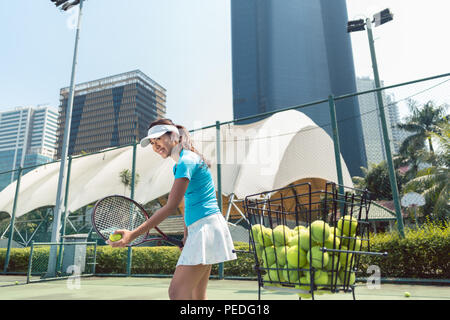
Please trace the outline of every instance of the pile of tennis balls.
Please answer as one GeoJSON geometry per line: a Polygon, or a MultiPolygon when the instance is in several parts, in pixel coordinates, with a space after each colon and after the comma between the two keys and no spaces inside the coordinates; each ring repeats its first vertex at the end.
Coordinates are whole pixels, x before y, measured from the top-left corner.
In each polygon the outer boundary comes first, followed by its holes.
{"type": "MultiPolygon", "coordinates": [[[[321,220],[317,220],[311,223],[310,227],[298,226],[292,229],[285,225],[278,225],[272,229],[259,224],[252,225],[252,231],[256,252],[262,268],[268,268],[263,277],[264,281],[271,282],[273,286],[280,286],[284,283],[298,289],[310,291],[311,276],[309,270],[311,266],[314,270],[315,294],[330,293],[331,282],[341,287],[344,283],[351,286],[355,281],[355,272],[350,272],[353,253],[324,251],[321,248],[357,251],[361,250],[362,242],[360,238],[356,236],[357,219],[349,215],[340,218],[337,222],[336,227],[330,227],[328,223],[321,220]],[[341,238],[341,236],[353,237],[351,239],[341,238]],[[299,271],[298,269],[309,269],[299,271]]],[[[303,298],[310,298],[311,294],[298,293],[303,298]]]]}

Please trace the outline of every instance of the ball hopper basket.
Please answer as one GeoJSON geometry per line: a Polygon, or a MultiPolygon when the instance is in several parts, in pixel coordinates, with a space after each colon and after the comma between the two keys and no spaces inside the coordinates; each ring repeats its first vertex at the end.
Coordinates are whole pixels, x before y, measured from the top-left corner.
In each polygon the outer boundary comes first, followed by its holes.
{"type": "Polygon", "coordinates": [[[360,256],[365,255],[387,255],[387,253],[372,252],[370,248],[368,215],[370,204],[367,191],[349,188],[329,182],[325,184],[325,190],[312,190],[310,183],[304,183],[246,196],[244,202],[245,213],[249,224],[250,252],[255,256],[255,268],[258,279],[258,299],[261,299],[261,288],[288,291],[296,293],[302,298],[313,298],[317,294],[342,292],[351,292],[355,300],[355,279],[360,266],[360,256]]]}

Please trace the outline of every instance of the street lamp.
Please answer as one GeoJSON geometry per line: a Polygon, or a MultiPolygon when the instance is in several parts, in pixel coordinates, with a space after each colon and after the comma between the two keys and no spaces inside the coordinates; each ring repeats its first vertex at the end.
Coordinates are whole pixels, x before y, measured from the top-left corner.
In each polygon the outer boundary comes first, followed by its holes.
{"type": "MultiPolygon", "coordinates": [[[[54,214],[52,231],[51,242],[60,242],[61,217],[66,176],[66,160],[68,152],[73,103],[74,99],[75,72],[77,61],[78,44],[82,12],[83,0],[75,0],[71,1],[67,0],[51,0],[55,5],[57,7],[63,11],[66,11],[79,4],[79,11],[75,42],[70,88],[68,102],[66,112],[65,128],[64,132],[58,185],[55,208],[54,209],[54,214]]],[[[56,277],[57,253],[57,245],[50,247],[49,262],[46,277],[56,277]]]]}
{"type": "MultiPolygon", "coordinates": [[[[383,103],[381,90],[376,90],[379,111],[383,134],[384,146],[389,173],[390,182],[398,225],[399,232],[404,238],[403,221],[401,212],[401,208],[397,183],[390,145],[383,103]]],[[[379,76],[372,29],[372,23],[375,23],[375,27],[376,27],[392,20],[393,20],[393,15],[389,8],[375,14],[372,22],[369,18],[349,21],[347,25],[347,33],[365,30],[366,25],[367,26],[367,30],[370,50],[374,75],[375,87],[377,89],[381,88],[381,85],[379,76]]]]}

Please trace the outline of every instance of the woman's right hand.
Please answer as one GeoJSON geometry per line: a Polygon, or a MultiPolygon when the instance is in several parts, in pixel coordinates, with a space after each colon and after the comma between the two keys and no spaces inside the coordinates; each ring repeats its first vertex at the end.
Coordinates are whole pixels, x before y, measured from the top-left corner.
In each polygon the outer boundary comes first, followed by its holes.
{"type": "Polygon", "coordinates": [[[128,230],[123,230],[119,229],[114,232],[114,234],[121,234],[122,236],[122,238],[120,240],[116,241],[107,240],[106,243],[110,245],[112,247],[124,247],[128,246],[128,244],[134,240],[132,237],[132,232],[128,230]]]}

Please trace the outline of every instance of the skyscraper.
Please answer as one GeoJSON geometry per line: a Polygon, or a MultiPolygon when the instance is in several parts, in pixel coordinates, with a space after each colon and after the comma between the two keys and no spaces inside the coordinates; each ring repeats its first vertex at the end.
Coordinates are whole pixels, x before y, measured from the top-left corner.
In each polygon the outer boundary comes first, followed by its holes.
{"type": "MultiPolygon", "coordinates": [[[[358,96],[362,125],[363,129],[364,143],[368,164],[378,164],[382,161],[386,161],[386,155],[384,145],[383,135],[376,94],[374,92],[358,96]]],[[[401,134],[396,125],[400,122],[398,108],[394,101],[393,97],[382,91],[383,102],[386,118],[389,138],[391,150],[394,154],[398,152],[401,141],[401,134]]],[[[367,78],[357,78],[357,87],[358,91],[366,91],[375,89],[375,84],[374,79],[367,78]]]]}
{"type": "MultiPolygon", "coordinates": [[[[38,107],[31,106],[27,107],[17,107],[6,111],[0,112],[0,173],[12,170],[16,170],[20,167],[25,168],[52,161],[56,151],[57,112],[50,107],[46,106],[40,106],[38,107]]],[[[0,191],[17,178],[17,171],[6,174],[0,174],[0,191]]],[[[24,170],[23,173],[25,173],[30,170],[24,170]]]]}
{"type": "MultiPolygon", "coordinates": [[[[166,89],[140,71],[133,71],[100,79],[76,85],[72,115],[70,139],[68,150],[68,155],[93,152],[110,147],[125,145],[138,141],[146,135],[149,123],[154,120],[165,116],[166,110],[166,89]]],[[[60,92],[60,98],[58,140],[57,159],[61,157],[69,89],[64,87],[60,92]]]]}
{"type": "MultiPolygon", "coordinates": [[[[356,92],[355,75],[350,38],[346,31],[347,15],[345,0],[319,0],[315,1],[305,0],[231,0],[232,37],[232,58],[233,104],[234,118],[239,118],[325,99],[331,94],[336,96],[356,92]]],[[[341,150],[351,175],[359,175],[361,166],[365,166],[366,160],[362,137],[361,121],[357,116],[359,111],[357,97],[336,102],[336,108],[341,150]]],[[[330,117],[328,103],[318,105],[301,110],[331,135],[330,117]]]]}

